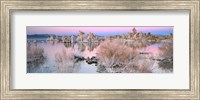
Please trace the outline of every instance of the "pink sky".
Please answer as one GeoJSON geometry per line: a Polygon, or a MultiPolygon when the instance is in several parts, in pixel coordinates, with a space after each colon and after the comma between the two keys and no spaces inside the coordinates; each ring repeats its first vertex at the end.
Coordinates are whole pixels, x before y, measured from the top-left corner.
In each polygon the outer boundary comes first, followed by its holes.
{"type": "MultiPolygon", "coordinates": [[[[124,27],[100,27],[76,27],[60,26],[56,27],[58,26],[27,26],[27,34],[47,34],[64,35],[76,35],[78,31],[82,31],[86,33],[92,32],[93,33],[97,35],[103,36],[106,35],[111,35],[124,34],[128,32],[132,32],[133,27],[132,26],[130,27],[122,26],[124,27]]],[[[139,26],[137,27],[136,25],[135,29],[139,32],[141,31],[145,33],[150,32],[153,34],[161,34],[163,35],[173,33],[173,27],[171,26],[153,26],[155,27],[147,26],[143,27],[139,26]]]]}

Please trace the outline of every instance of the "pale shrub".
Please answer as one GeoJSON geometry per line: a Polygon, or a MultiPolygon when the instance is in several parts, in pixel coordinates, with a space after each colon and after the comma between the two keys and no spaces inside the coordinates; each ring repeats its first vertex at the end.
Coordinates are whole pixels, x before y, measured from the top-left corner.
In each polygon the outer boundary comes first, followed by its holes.
{"type": "Polygon", "coordinates": [[[161,52],[159,56],[162,58],[164,59],[157,64],[159,64],[159,68],[163,69],[163,71],[167,71],[172,72],[173,70],[173,44],[172,40],[168,42],[164,42],[162,46],[160,47],[159,48],[161,52]]]}
{"type": "Polygon", "coordinates": [[[72,51],[67,49],[67,51],[64,49],[62,49],[61,53],[57,53],[55,54],[55,58],[56,62],[62,62],[70,60],[73,60],[73,55],[72,51]]]}
{"type": "Polygon", "coordinates": [[[151,68],[153,65],[154,61],[153,61],[149,59],[145,59],[141,56],[143,55],[137,55],[135,58],[127,63],[126,64],[125,69],[124,67],[124,72],[128,72],[143,73],[150,73],[151,72],[151,68]]]}
{"type": "Polygon", "coordinates": [[[161,52],[160,55],[162,57],[172,57],[173,55],[173,42],[171,41],[172,42],[168,42],[162,43],[164,44],[160,47],[159,48],[161,52]]]}
{"type": "Polygon", "coordinates": [[[28,44],[27,47],[27,58],[29,59],[33,58],[44,57],[44,48],[39,46],[33,46],[33,44],[28,44]]]}
{"type": "Polygon", "coordinates": [[[100,45],[97,51],[98,57],[101,61],[107,61],[108,59],[112,59],[117,61],[118,62],[125,62],[130,59],[133,59],[135,55],[135,53],[133,49],[127,46],[125,46],[119,41],[116,40],[111,42],[107,41],[106,41],[100,45]]]}
{"type": "Polygon", "coordinates": [[[80,66],[79,64],[81,63],[75,63],[75,61],[74,56],[76,55],[77,57],[77,55],[81,56],[81,53],[77,50],[75,48],[75,50],[71,48],[65,48],[67,49],[62,49],[62,51],[55,54],[55,61],[57,62],[58,66],[58,71],[62,73],[66,72],[70,73],[75,72],[77,72],[80,66]]]}
{"type": "MultiPolygon", "coordinates": [[[[99,63],[104,66],[105,66],[108,72],[113,72],[111,71],[117,72],[112,69],[122,68],[133,59],[134,59],[135,55],[136,55],[134,49],[133,49],[130,47],[123,45],[123,43],[117,40],[112,40],[114,41],[105,41],[104,43],[100,44],[100,45],[97,51],[97,58],[99,59],[99,63]]],[[[116,71],[119,72],[123,72],[120,70],[116,71]]]]}

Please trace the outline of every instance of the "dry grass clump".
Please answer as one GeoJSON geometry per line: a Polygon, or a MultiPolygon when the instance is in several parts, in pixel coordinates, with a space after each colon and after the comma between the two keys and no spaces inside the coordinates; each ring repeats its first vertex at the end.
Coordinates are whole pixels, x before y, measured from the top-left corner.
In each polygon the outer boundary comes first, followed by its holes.
{"type": "MultiPolygon", "coordinates": [[[[97,58],[99,59],[99,63],[107,68],[108,72],[110,72],[114,71],[113,69],[121,68],[125,67],[127,63],[131,61],[133,58],[134,60],[134,58],[136,54],[134,50],[130,47],[123,45],[123,43],[121,43],[121,42],[117,40],[112,40],[114,41],[106,41],[100,45],[97,51],[97,58]]],[[[118,70],[118,72],[121,72],[121,70],[118,70]]]]}
{"type": "Polygon", "coordinates": [[[107,41],[105,42],[100,45],[98,51],[97,50],[98,58],[102,61],[107,61],[108,59],[112,59],[116,61],[117,62],[125,62],[130,59],[133,59],[135,55],[135,53],[133,49],[127,46],[125,46],[119,41],[116,40],[111,42],[107,41]]]}
{"type": "Polygon", "coordinates": [[[153,61],[149,59],[145,59],[140,56],[142,55],[139,55],[135,57],[132,61],[128,62],[124,68],[124,72],[128,73],[132,72],[139,73],[150,73],[153,71],[151,69],[153,65],[154,61],[153,61]]]}
{"type": "Polygon", "coordinates": [[[29,70],[28,69],[33,66],[34,67],[39,67],[39,66],[44,64],[46,60],[46,55],[44,53],[44,48],[36,45],[37,44],[30,44],[30,42],[27,46],[27,72],[29,72],[29,70]]]}
{"type": "Polygon", "coordinates": [[[65,48],[67,49],[62,49],[62,51],[55,54],[55,61],[57,62],[58,66],[58,71],[62,73],[69,72],[67,73],[77,72],[77,71],[79,68],[79,63],[75,63],[74,55],[75,55],[79,54],[77,50],[73,50],[72,48],[65,48]]]}
{"type": "Polygon", "coordinates": [[[73,67],[74,65],[73,60],[73,56],[71,51],[70,53],[70,49],[67,53],[63,48],[62,51],[58,53],[55,54],[55,61],[57,62],[58,66],[58,71],[61,72],[73,72],[73,67]]]}
{"type": "Polygon", "coordinates": [[[161,52],[159,56],[162,58],[164,59],[158,63],[161,69],[162,67],[164,70],[168,70],[172,71],[173,69],[173,42],[171,41],[172,42],[167,42],[162,45],[164,46],[159,47],[159,48],[161,52]]]}
{"type": "Polygon", "coordinates": [[[32,64],[36,66],[38,66],[44,63],[44,62],[46,58],[46,57],[44,53],[44,48],[36,45],[35,43],[35,45],[33,44],[28,43],[27,46],[27,62],[28,66],[32,64]]]}
{"type": "Polygon", "coordinates": [[[69,50],[66,52],[63,48],[61,52],[62,53],[57,53],[55,54],[55,58],[56,62],[62,63],[69,60],[73,60],[73,54],[71,50],[69,50]]]}
{"type": "Polygon", "coordinates": [[[33,58],[44,57],[44,48],[43,47],[35,46],[31,46],[31,44],[28,44],[27,47],[27,58],[33,58]]]}
{"type": "Polygon", "coordinates": [[[167,42],[165,43],[160,47],[159,48],[161,52],[160,55],[162,57],[173,57],[173,42],[171,41],[172,42],[167,42]]]}

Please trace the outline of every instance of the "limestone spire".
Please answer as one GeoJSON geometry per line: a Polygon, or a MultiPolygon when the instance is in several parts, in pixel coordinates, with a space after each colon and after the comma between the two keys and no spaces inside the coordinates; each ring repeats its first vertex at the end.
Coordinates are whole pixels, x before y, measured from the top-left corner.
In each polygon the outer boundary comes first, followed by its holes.
{"type": "Polygon", "coordinates": [[[134,27],[132,30],[135,35],[137,32],[136,28],[134,27]]]}

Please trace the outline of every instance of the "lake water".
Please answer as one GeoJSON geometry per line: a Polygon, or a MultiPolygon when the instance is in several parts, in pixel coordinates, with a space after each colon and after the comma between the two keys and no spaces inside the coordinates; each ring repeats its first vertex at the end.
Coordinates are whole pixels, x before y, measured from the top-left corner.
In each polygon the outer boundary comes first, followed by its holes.
{"type": "MultiPolygon", "coordinates": [[[[27,45],[27,72],[30,73],[98,73],[98,69],[99,70],[95,64],[89,64],[84,60],[85,61],[74,62],[73,59],[73,55],[83,56],[85,58],[96,56],[96,53],[99,47],[99,43],[78,43],[70,44],[72,43],[52,42],[45,42],[47,41],[40,40],[35,43],[31,42],[31,40],[28,40],[27,45]],[[37,60],[34,60],[34,56],[34,55],[38,55],[40,58],[37,60]],[[43,55],[45,57],[43,57],[39,55],[43,55]]],[[[152,60],[153,59],[161,58],[160,54],[164,52],[159,48],[163,44],[152,44],[150,45],[136,49],[138,54],[135,59],[137,60],[138,65],[143,65],[149,61],[148,66],[150,66],[152,70],[152,72],[161,72],[163,71],[159,69],[158,61],[152,60]]],[[[37,59],[37,57],[35,57],[35,59],[37,59]]]]}

